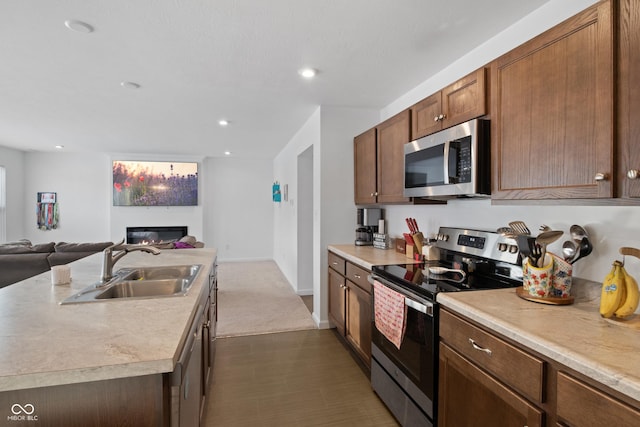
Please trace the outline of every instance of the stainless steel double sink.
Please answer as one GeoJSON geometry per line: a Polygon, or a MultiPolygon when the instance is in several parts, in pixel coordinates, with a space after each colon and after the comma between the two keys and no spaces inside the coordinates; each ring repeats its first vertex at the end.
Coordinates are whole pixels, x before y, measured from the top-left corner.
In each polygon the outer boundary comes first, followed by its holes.
{"type": "Polygon", "coordinates": [[[60,304],[69,304],[91,302],[98,302],[108,300],[153,298],[186,295],[203,265],[188,265],[129,268],[123,268],[117,271],[112,279],[105,283],[99,282],[91,285],[61,302],[60,304]]]}

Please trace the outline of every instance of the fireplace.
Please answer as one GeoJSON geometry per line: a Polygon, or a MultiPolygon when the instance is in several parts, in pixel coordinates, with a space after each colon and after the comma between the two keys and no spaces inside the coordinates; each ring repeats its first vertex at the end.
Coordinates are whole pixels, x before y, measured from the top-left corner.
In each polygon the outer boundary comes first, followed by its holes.
{"type": "Polygon", "coordinates": [[[140,244],[163,243],[176,241],[187,235],[188,235],[188,226],[148,226],[144,227],[126,227],[126,240],[127,244],[140,244]]]}

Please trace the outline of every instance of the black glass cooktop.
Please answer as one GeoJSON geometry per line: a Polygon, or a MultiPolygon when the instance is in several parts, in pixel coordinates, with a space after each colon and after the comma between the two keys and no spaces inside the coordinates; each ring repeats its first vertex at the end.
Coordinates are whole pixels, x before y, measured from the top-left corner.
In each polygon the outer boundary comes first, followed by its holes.
{"type": "Polygon", "coordinates": [[[434,274],[430,272],[427,264],[400,264],[396,265],[376,266],[372,268],[373,273],[384,278],[397,285],[402,286],[435,301],[435,295],[439,292],[456,292],[469,290],[494,289],[520,286],[522,281],[505,279],[497,276],[490,276],[472,273],[447,272],[442,274],[434,274]]]}

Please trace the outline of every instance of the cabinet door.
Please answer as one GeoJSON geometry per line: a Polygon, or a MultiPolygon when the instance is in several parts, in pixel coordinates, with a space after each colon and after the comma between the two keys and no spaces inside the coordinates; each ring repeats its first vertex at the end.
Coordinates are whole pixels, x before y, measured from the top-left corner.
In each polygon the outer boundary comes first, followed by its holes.
{"type": "Polygon", "coordinates": [[[346,331],[346,338],[368,367],[370,367],[371,351],[371,334],[372,306],[371,295],[363,290],[358,286],[347,280],[347,308],[346,331]]]}
{"type": "Polygon", "coordinates": [[[440,365],[439,373],[438,426],[444,427],[477,426],[507,427],[518,426],[539,427],[543,426],[543,412],[494,378],[441,342],[439,359],[440,365]]]}
{"type": "Polygon", "coordinates": [[[410,124],[410,111],[406,110],[381,123],[377,128],[377,203],[397,203],[408,202],[409,198],[403,197],[404,183],[404,145],[409,142],[410,124]]]}
{"type": "Polygon", "coordinates": [[[355,204],[372,204],[376,203],[377,180],[376,143],[376,129],[374,128],[354,138],[354,182],[355,186],[354,191],[355,204]]]}
{"type": "Polygon", "coordinates": [[[619,9],[620,17],[619,57],[618,116],[618,139],[619,143],[618,156],[618,171],[619,193],[621,197],[632,198],[640,198],[640,173],[636,179],[627,177],[628,172],[640,171],[640,86],[637,82],[637,77],[640,73],[640,4],[635,0],[621,0],[619,9]]]}
{"type": "Polygon", "coordinates": [[[640,411],[616,400],[604,393],[560,371],[557,380],[558,395],[557,412],[558,416],[567,426],[586,427],[613,426],[636,426],[640,424],[640,411]]]}
{"type": "Polygon", "coordinates": [[[414,140],[438,131],[442,129],[442,122],[438,117],[443,114],[442,97],[442,92],[438,92],[426,98],[411,107],[411,121],[412,125],[411,140],[414,140]]]}
{"type": "Polygon", "coordinates": [[[345,329],[346,291],[346,286],[344,277],[329,267],[328,272],[329,304],[329,318],[335,326],[340,334],[344,337],[345,329]]]}
{"type": "Polygon", "coordinates": [[[484,67],[459,80],[442,90],[442,104],[444,115],[442,122],[442,127],[447,128],[484,115],[486,114],[486,73],[484,67]]]}
{"type": "Polygon", "coordinates": [[[612,174],[613,170],[613,31],[611,2],[605,1],[596,4],[496,60],[491,71],[492,80],[492,154],[493,160],[492,199],[504,199],[609,198],[613,196],[612,174]]]}

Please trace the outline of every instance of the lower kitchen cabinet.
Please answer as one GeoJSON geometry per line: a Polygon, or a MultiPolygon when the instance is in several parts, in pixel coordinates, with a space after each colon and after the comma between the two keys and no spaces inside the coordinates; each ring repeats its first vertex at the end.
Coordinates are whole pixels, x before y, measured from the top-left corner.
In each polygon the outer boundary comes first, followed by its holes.
{"type": "Polygon", "coordinates": [[[565,426],[596,427],[608,425],[613,426],[635,426],[640,425],[640,410],[634,408],[613,398],[605,393],[563,372],[559,372],[557,379],[558,400],[557,411],[559,421],[565,426]]]}
{"type": "Polygon", "coordinates": [[[440,319],[439,392],[439,426],[481,425],[502,426],[544,426],[544,411],[540,408],[543,398],[544,372],[544,362],[537,358],[462,319],[442,309],[440,319]]]}
{"type": "Polygon", "coordinates": [[[372,295],[371,286],[366,278],[371,272],[343,259],[329,251],[328,256],[329,263],[328,274],[329,310],[329,319],[331,324],[345,340],[366,367],[370,368],[371,358],[371,341],[372,295]]]}
{"type": "Polygon", "coordinates": [[[543,412],[497,379],[490,375],[446,345],[440,344],[439,392],[438,425],[442,427],[473,426],[471,425],[496,427],[527,426],[543,426],[543,412]]]}
{"type": "Polygon", "coordinates": [[[640,425],[640,404],[627,396],[608,390],[605,386],[574,372],[571,368],[537,355],[531,350],[511,342],[490,330],[480,327],[445,308],[441,308],[440,315],[438,422],[439,427],[476,426],[543,426],[588,427],[605,426],[628,427],[640,425]]]}

